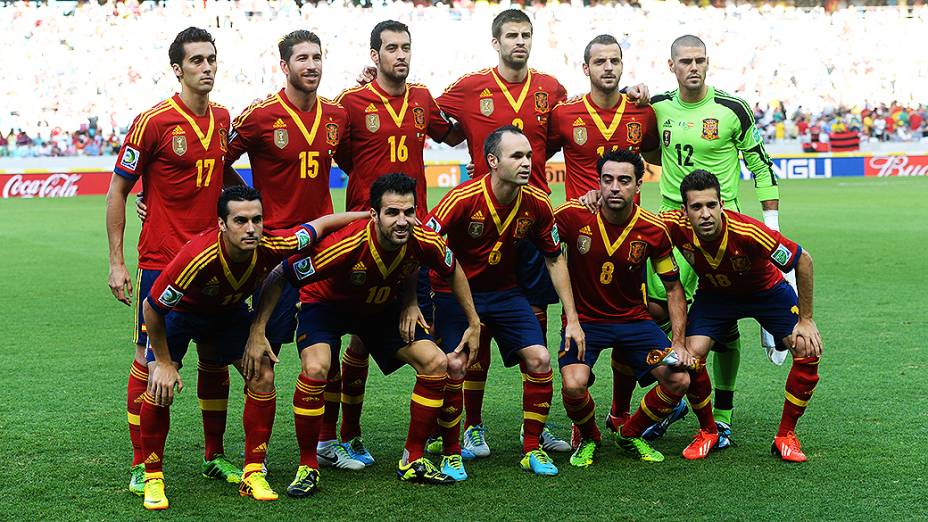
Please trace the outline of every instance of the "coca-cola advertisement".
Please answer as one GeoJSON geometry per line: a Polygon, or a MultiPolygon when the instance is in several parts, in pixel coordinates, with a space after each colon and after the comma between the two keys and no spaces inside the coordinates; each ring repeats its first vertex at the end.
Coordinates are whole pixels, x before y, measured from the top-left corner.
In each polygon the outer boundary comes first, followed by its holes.
{"type": "Polygon", "coordinates": [[[101,195],[106,193],[109,187],[112,171],[84,171],[80,172],[14,173],[0,175],[0,182],[3,198],[49,198],[72,197],[80,195],[101,195]]]}
{"type": "Polygon", "coordinates": [[[928,176],[928,156],[917,156],[895,155],[893,156],[874,156],[866,158],[865,171],[865,176],[877,176],[881,177],[892,176],[928,176]]]}

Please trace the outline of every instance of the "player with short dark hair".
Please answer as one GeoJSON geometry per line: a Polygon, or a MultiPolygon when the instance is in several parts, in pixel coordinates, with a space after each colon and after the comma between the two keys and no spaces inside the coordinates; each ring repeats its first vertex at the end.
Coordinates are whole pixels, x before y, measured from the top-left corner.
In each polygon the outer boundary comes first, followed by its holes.
{"type": "MultiPolygon", "coordinates": [[[[718,178],[708,171],[697,169],[682,179],[679,189],[684,209],[663,213],[661,217],[670,231],[672,240],[699,277],[699,287],[695,294],[686,331],[686,349],[694,358],[705,358],[714,343],[720,341],[739,318],[754,318],[777,339],[777,350],[792,352],[793,364],[786,381],[786,398],[780,423],[771,451],[786,461],[803,462],[806,458],[794,433],[798,418],[803,414],[819,380],[818,366],[822,351],[821,335],[813,319],[813,260],[807,251],[775,230],[752,218],[726,208],[718,178]],[[799,294],[786,282],[782,272],[795,270],[799,294]]],[[[682,455],[688,459],[703,459],[716,446],[720,436],[713,414],[710,397],[711,384],[705,368],[691,375],[690,402],[700,422],[700,430],[682,455]]]]}
{"type": "MultiPolygon", "coordinates": [[[[335,100],[347,109],[350,121],[350,131],[336,152],[336,160],[341,168],[349,174],[345,208],[352,210],[369,209],[368,196],[371,185],[380,175],[389,172],[403,173],[415,180],[418,218],[422,220],[428,211],[423,151],[426,137],[453,145],[461,142],[463,138],[442,115],[430,93],[424,85],[407,82],[412,52],[411,35],[406,25],[394,20],[379,22],[372,30],[370,56],[376,68],[376,78],[368,84],[343,91],[335,100]]],[[[373,464],[373,458],[363,445],[360,421],[368,368],[368,353],[354,336],[343,356],[342,373],[342,421],[340,436],[353,458],[367,465],[373,464]]],[[[419,299],[425,321],[431,321],[431,308],[427,276],[424,270],[420,275],[419,299]]],[[[334,421],[326,420],[324,431],[334,433],[334,421]]]]}
{"type": "Polygon", "coordinates": [[[585,47],[583,71],[590,81],[590,93],[565,101],[555,106],[551,114],[548,130],[548,145],[549,154],[563,148],[566,167],[565,187],[567,200],[577,198],[592,190],[599,191],[601,187],[596,167],[598,161],[607,151],[630,150],[644,154],[650,163],[660,163],[658,132],[653,109],[649,106],[639,106],[618,90],[623,70],[623,53],[618,41],[611,35],[604,34],[593,38],[585,47]]]}
{"type": "MultiPolygon", "coordinates": [[[[522,469],[540,475],[556,475],[558,470],[540,444],[552,397],[552,372],[544,335],[525,296],[517,285],[516,272],[518,243],[532,241],[543,255],[566,316],[565,337],[584,347],[583,334],[578,322],[565,260],[561,255],[557,228],[550,203],[544,191],[530,185],[533,150],[526,136],[515,125],[498,128],[486,138],[484,148],[490,172],[466,182],[451,190],[432,211],[427,224],[434,230],[447,235],[449,246],[459,254],[459,261],[470,282],[480,320],[492,331],[507,367],[519,364],[523,375],[523,418],[522,469]]],[[[447,285],[433,276],[436,330],[446,353],[457,346],[468,324],[460,308],[449,295],[447,285]]],[[[458,392],[453,409],[443,410],[439,420],[444,455],[459,455],[460,411],[464,398],[458,392]]],[[[462,384],[468,366],[462,354],[448,354],[449,383],[462,384]]],[[[446,406],[453,399],[446,395],[446,406]]]]}
{"type": "MultiPolygon", "coordinates": [[[[174,388],[183,389],[179,371],[190,340],[198,343],[198,359],[216,366],[233,364],[242,372],[241,359],[247,338],[251,315],[245,302],[267,273],[286,256],[309,247],[318,236],[340,227],[358,215],[346,214],[326,216],[292,229],[264,232],[260,193],[250,187],[235,186],[224,190],[218,201],[218,228],[212,227],[196,236],[181,249],[154,282],[142,307],[149,334],[146,358],[151,374],[140,412],[140,432],[145,457],[144,508],[155,510],[166,509],[169,504],[164,491],[163,460],[174,388]]],[[[262,465],[273,423],[276,397],[272,370],[248,376],[243,420],[246,443],[245,465],[240,487],[241,494],[260,500],[275,500],[278,496],[265,481],[262,465]]]]}
{"type": "MultiPolygon", "coordinates": [[[[464,75],[449,86],[436,100],[444,113],[454,119],[466,137],[475,173],[482,174],[490,171],[483,150],[487,136],[503,125],[513,125],[521,129],[532,147],[533,159],[530,184],[546,194],[550,193],[545,172],[548,121],[552,108],[566,98],[566,89],[552,76],[532,69],[528,65],[533,39],[533,25],[527,14],[517,9],[506,9],[494,18],[491,28],[491,43],[498,55],[498,66],[464,75]]],[[[541,254],[528,241],[519,244],[519,284],[526,294],[544,333],[547,329],[546,306],[557,302],[557,294],[553,288],[541,254]]],[[[466,419],[464,440],[466,451],[476,449],[476,455],[489,454],[482,417],[482,406],[488,368],[491,361],[487,344],[481,352],[482,356],[468,372],[464,385],[466,419]]],[[[547,450],[570,451],[570,446],[546,428],[543,435],[543,445],[547,450]]]]}
{"type": "Polygon", "coordinates": [[[645,386],[657,380],[658,384],[645,395],[640,408],[620,425],[608,423],[617,445],[644,461],[662,461],[664,456],[641,437],[644,429],[669,414],[687,391],[690,378],[683,366],[690,363],[683,341],[686,323],[686,304],[672,253],[672,243],[666,227],[658,217],[635,204],[634,199],[640,188],[644,164],[638,153],[626,150],[607,151],[597,163],[602,203],[598,212],[592,213],[576,200],[570,200],[555,211],[558,229],[565,245],[571,284],[586,342],[586,351],[564,341],[558,354],[562,380],[562,395],[565,407],[574,424],[575,451],[570,461],[573,466],[586,467],[592,464],[601,435],[596,423],[593,398],[589,393],[593,367],[603,349],[613,348],[612,358],[629,369],[630,376],[645,386]],[[661,277],[669,298],[673,337],[673,343],[649,315],[643,294],[644,264],[652,264],[661,277]],[[679,359],[678,366],[661,365],[659,360],[650,360],[651,351],[671,348],[679,359]]]}
{"type": "MultiPolygon", "coordinates": [[[[144,459],[139,429],[141,398],[146,389],[149,375],[145,360],[147,332],[141,305],[156,278],[186,242],[215,223],[214,211],[222,186],[230,118],[227,109],[209,100],[214,83],[217,67],[216,47],[212,36],[202,28],[190,27],[178,34],[169,49],[170,64],[180,85],[180,92],[137,115],[118,154],[106,201],[106,223],[109,247],[109,286],[115,298],[131,307],[135,290],[135,354],[128,381],[128,418],[133,457],[129,490],[138,496],[144,493],[144,459]],[[140,178],[152,214],[142,227],[138,243],[138,271],[134,289],[127,269],[123,253],[126,198],[140,178]]],[[[204,367],[198,380],[198,395],[208,407],[203,410],[205,442],[204,475],[237,483],[241,473],[223,454],[223,436],[226,421],[225,406],[228,395],[228,370],[224,367],[204,367]]]]}
{"type": "Polygon", "coordinates": [[[469,326],[457,351],[466,344],[472,351],[478,347],[479,323],[472,302],[467,281],[452,252],[435,232],[415,224],[416,208],[416,182],[404,174],[394,173],[376,179],[370,191],[370,220],[359,220],[323,241],[309,254],[293,256],[274,271],[265,285],[250,336],[247,359],[252,361],[273,352],[263,333],[285,275],[293,285],[301,287],[297,334],[302,370],[298,378],[293,403],[300,459],[296,476],[288,488],[288,494],[297,497],[309,496],[318,489],[317,439],[325,407],[323,392],[330,365],[336,364],[340,339],[345,334],[357,335],[386,375],[408,363],[418,372],[410,406],[411,417],[404,453],[397,467],[399,479],[434,484],[454,483],[455,479],[439,471],[424,455],[425,440],[432,431],[443,403],[447,373],[446,358],[434,343],[425,325],[417,321],[415,292],[404,292],[408,282],[414,283],[421,263],[431,269],[434,277],[451,286],[457,299],[467,312],[469,326]]]}

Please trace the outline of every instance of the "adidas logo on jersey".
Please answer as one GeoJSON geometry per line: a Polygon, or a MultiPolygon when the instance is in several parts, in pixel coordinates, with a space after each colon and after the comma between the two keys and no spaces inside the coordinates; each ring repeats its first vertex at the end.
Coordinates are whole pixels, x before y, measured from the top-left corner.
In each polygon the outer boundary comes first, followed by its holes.
{"type": "Polygon", "coordinates": [[[580,234],[592,235],[592,232],[589,226],[588,225],[584,225],[580,230],[580,234]]]}
{"type": "Polygon", "coordinates": [[[366,267],[362,260],[360,261],[354,265],[353,270],[354,271],[366,271],[366,267]]]}
{"type": "Polygon", "coordinates": [[[370,103],[365,110],[366,114],[367,113],[377,112],[377,108],[375,107],[373,103],[370,103]]]}
{"type": "Polygon", "coordinates": [[[157,453],[152,452],[149,456],[144,462],[146,464],[153,464],[159,462],[160,462],[160,458],[155,454],[157,453]]]}
{"type": "Polygon", "coordinates": [[[582,118],[578,117],[573,123],[573,126],[585,126],[585,124],[582,118]]]}
{"type": "Polygon", "coordinates": [[[490,97],[493,95],[492,94],[487,87],[480,93],[480,97],[490,97]]]}
{"type": "Polygon", "coordinates": [[[286,128],[286,124],[285,123],[282,119],[279,118],[274,122],[273,127],[275,129],[279,129],[286,128]]]}
{"type": "Polygon", "coordinates": [[[171,134],[175,136],[180,135],[184,135],[185,131],[182,129],[180,125],[176,125],[171,134]]]}
{"type": "Polygon", "coordinates": [[[485,218],[481,210],[476,211],[471,217],[471,220],[478,221],[483,221],[485,218]]]}
{"type": "Polygon", "coordinates": [[[267,451],[267,443],[263,443],[258,446],[251,451],[254,453],[266,453],[267,451]]]}
{"type": "Polygon", "coordinates": [[[208,285],[212,285],[219,284],[219,282],[218,277],[215,277],[215,276],[209,280],[207,284],[208,285]]]}

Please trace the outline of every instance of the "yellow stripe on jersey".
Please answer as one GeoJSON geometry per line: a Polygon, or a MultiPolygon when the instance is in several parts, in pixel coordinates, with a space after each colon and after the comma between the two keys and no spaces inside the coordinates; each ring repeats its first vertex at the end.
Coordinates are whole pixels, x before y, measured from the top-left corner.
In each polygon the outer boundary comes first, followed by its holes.
{"type": "Polygon", "coordinates": [[[450,193],[433,211],[434,215],[440,220],[443,221],[459,201],[473,196],[480,193],[482,183],[475,183],[457,192],[450,193]]]}
{"type": "Polygon", "coordinates": [[[672,255],[670,255],[658,260],[654,263],[654,268],[656,273],[661,275],[671,273],[677,270],[677,266],[676,266],[672,255]]]}
{"type": "Polygon", "coordinates": [[[276,103],[275,95],[271,95],[270,97],[255,103],[246,108],[232,123],[233,128],[241,126],[252,113],[256,110],[276,103]]]}
{"type": "Polygon", "coordinates": [[[315,258],[315,263],[318,270],[345,252],[353,249],[364,243],[367,229],[366,228],[340,241],[324,250],[315,258]]]}
{"type": "Polygon", "coordinates": [[[776,245],[776,241],[767,233],[755,225],[742,223],[737,223],[731,220],[728,220],[729,227],[735,232],[741,235],[754,237],[756,239],[764,246],[769,249],[773,249],[776,245]]]}
{"type": "Polygon", "coordinates": [[[152,118],[171,109],[170,105],[165,105],[154,110],[150,110],[140,116],[135,128],[128,139],[129,143],[140,145],[147,125],[152,118]]]}
{"type": "Polygon", "coordinates": [[[475,72],[466,74],[462,76],[456,80],[447,87],[444,92],[448,92],[449,91],[462,81],[467,78],[475,76],[480,76],[489,74],[490,70],[489,68],[485,68],[475,72]]]}
{"type": "Polygon", "coordinates": [[[445,246],[444,242],[431,235],[421,234],[417,234],[414,230],[414,237],[421,242],[428,245],[434,246],[440,253],[444,253],[445,246]]]}
{"type": "Polygon", "coordinates": [[[366,89],[366,84],[361,86],[350,88],[343,91],[335,98],[334,102],[341,104],[341,101],[346,95],[366,89]]]}
{"type": "Polygon", "coordinates": [[[177,284],[183,289],[187,287],[204,267],[218,257],[219,249],[218,242],[214,245],[211,245],[192,260],[186,266],[181,272],[177,279],[177,284]]]}
{"type": "Polygon", "coordinates": [[[523,191],[525,191],[530,195],[543,202],[550,208],[551,208],[550,200],[547,194],[541,190],[535,187],[529,185],[523,186],[523,191]]]}
{"type": "Polygon", "coordinates": [[[554,209],[554,213],[557,214],[567,210],[571,208],[577,208],[582,210],[586,210],[586,207],[579,203],[579,200],[573,199],[565,202],[554,209]]]}
{"type": "Polygon", "coordinates": [[[267,247],[277,250],[295,250],[298,245],[298,241],[295,236],[283,237],[279,237],[263,236],[260,241],[260,243],[267,247]]]}

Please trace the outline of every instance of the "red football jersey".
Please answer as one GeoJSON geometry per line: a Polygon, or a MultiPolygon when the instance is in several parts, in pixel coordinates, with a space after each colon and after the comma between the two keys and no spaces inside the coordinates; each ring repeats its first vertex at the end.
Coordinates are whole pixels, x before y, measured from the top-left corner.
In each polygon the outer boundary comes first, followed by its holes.
{"type": "Polygon", "coordinates": [[[565,243],[571,284],[580,322],[603,322],[616,323],[650,319],[645,300],[646,262],[650,261],[656,272],[664,279],[679,278],[679,271],[673,260],[672,245],[668,230],[659,217],[637,206],[626,223],[618,226],[609,222],[600,213],[593,214],[576,200],[569,200],[554,212],[561,240],[565,243]]]}
{"type": "Polygon", "coordinates": [[[230,260],[223,244],[220,231],[215,227],[200,234],[186,244],[155,281],[147,298],[150,304],[160,313],[165,314],[172,310],[197,313],[215,313],[237,307],[257,289],[268,272],[289,255],[307,248],[316,241],[316,232],[311,225],[306,224],[288,230],[266,231],[248,262],[236,263],[230,260]]]}
{"type": "Polygon", "coordinates": [[[142,226],[138,247],[140,269],[161,270],[170,262],[185,243],[196,235],[216,225],[216,205],[222,189],[230,118],[228,111],[218,104],[210,103],[208,113],[201,117],[197,116],[184,104],[179,95],[175,95],[137,116],[131,126],[116,160],[114,173],[133,181],[141,177],[148,215],[142,226]]]}
{"type": "Polygon", "coordinates": [[[545,172],[548,120],[551,109],[566,98],[566,90],[553,76],[530,69],[524,81],[519,83],[509,83],[500,76],[497,68],[488,68],[463,76],[447,88],[437,101],[443,112],[460,123],[465,133],[475,172],[485,172],[489,170],[483,151],[485,138],[499,127],[512,124],[522,129],[531,144],[533,154],[531,184],[550,194],[545,172]]]}
{"type": "Polygon", "coordinates": [[[411,177],[417,181],[417,216],[421,219],[427,214],[428,208],[423,152],[426,135],[440,142],[446,137],[452,125],[444,118],[427,88],[419,84],[407,84],[405,95],[391,96],[382,92],[375,81],[364,86],[343,91],[335,100],[347,110],[350,122],[349,134],[337,151],[336,161],[349,175],[346,197],[346,209],[350,211],[370,209],[369,189],[375,179],[384,174],[399,172],[411,177]]]}
{"type": "Polygon", "coordinates": [[[317,96],[314,106],[305,112],[293,105],[282,88],[278,93],[252,105],[233,121],[227,161],[229,165],[248,152],[255,186],[262,194],[265,226],[271,228],[291,227],[332,213],[333,209],[329,188],[329,176],[332,159],[339,144],[348,131],[348,114],[340,105],[317,96]]]}
{"type": "MultiPolygon", "coordinates": [[[[517,242],[527,239],[532,241],[546,257],[556,257],[560,252],[558,233],[551,206],[546,194],[539,189],[529,185],[522,188],[513,204],[505,205],[498,202],[490,186],[490,174],[468,181],[449,191],[428,217],[427,225],[447,237],[448,246],[455,252],[474,292],[504,290],[516,287],[517,242]]],[[[446,282],[432,274],[431,283],[434,291],[451,291],[446,282]]]]}
{"type": "Polygon", "coordinates": [[[770,289],[784,279],[782,272],[793,270],[798,262],[801,247],[778,232],[769,228],[757,220],[745,215],[723,209],[723,229],[719,239],[707,244],[701,243],[693,231],[689,220],[682,210],[663,212],[660,216],[669,229],[674,243],[699,276],[699,289],[730,295],[747,295],[770,289]]]}
{"type": "Polygon", "coordinates": [[[566,167],[566,198],[571,199],[578,198],[590,191],[600,187],[596,168],[597,162],[605,152],[626,149],[637,152],[654,150],[660,147],[654,111],[650,106],[640,107],[627,101],[627,97],[623,94],[619,104],[614,109],[604,109],[594,104],[589,94],[558,104],[553,110],[549,121],[548,148],[553,151],[563,148],[566,167]]]}
{"type": "Polygon", "coordinates": [[[305,303],[324,302],[336,302],[349,305],[358,313],[376,313],[400,297],[407,277],[423,265],[439,278],[451,277],[455,267],[455,257],[439,235],[424,227],[413,227],[412,237],[399,249],[391,252],[380,246],[374,221],[361,219],[326,237],[310,253],[291,256],[284,264],[285,274],[294,286],[300,286],[300,300],[305,303]]]}

